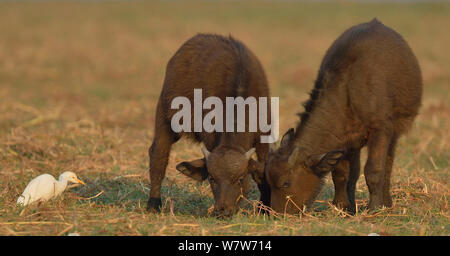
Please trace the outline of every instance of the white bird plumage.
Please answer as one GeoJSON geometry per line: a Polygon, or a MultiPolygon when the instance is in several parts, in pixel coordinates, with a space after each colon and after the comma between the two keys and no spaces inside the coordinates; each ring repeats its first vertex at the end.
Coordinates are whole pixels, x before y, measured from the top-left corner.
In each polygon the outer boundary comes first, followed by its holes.
{"type": "Polygon", "coordinates": [[[46,201],[59,195],[66,189],[68,182],[77,183],[85,185],[85,183],[79,179],[78,179],[76,174],[70,171],[66,171],[59,176],[59,180],[56,180],[52,175],[48,174],[43,174],[38,176],[32,180],[30,182],[26,187],[22,195],[18,197],[17,204],[25,206],[30,204],[36,202],[46,201]]]}

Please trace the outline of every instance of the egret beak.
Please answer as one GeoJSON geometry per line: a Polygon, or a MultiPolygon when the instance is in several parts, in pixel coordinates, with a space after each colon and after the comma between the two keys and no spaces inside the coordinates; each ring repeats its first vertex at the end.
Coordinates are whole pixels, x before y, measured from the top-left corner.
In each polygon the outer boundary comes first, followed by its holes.
{"type": "Polygon", "coordinates": [[[86,185],[85,182],[84,182],[81,180],[77,178],[76,177],[76,181],[81,184],[84,185],[86,185]]]}

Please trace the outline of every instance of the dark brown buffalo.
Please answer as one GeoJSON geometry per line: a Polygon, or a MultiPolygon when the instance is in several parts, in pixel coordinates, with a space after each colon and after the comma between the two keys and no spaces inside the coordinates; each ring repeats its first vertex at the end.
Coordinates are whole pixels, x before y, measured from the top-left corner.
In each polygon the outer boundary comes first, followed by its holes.
{"type": "MultiPolygon", "coordinates": [[[[153,143],[149,150],[151,186],[147,209],[160,211],[161,203],[161,184],[163,180],[172,144],[184,137],[204,144],[206,148],[202,148],[205,158],[178,164],[176,168],[182,173],[196,180],[202,181],[208,178],[215,198],[215,204],[214,213],[219,216],[229,216],[233,214],[240,197],[249,191],[249,181],[248,174],[252,174],[253,166],[261,164],[250,158],[255,150],[259,161],[265,162],[268,152],[268,144],[260,144],[260,132],[185,132],[175,133],[171,128],[171,118],[178,110],[169,108],[174,97],[183,96],[190,100],[192,109],[191,113],[192,129],[194,125],[194,89],[203,89],[202,97],[216,96],[221,99],[225,107],[226,97],[270,97],[265,73],[258,59],[245,45],[231,37],[224,37],[216,35],[200,34],[188,40],[175,54],[168,63],[163,87],[156,110],[155,135],[153,143]]],[[[257,178],[260,190],[267,193],[261,193],[261,199],[265,204],[269,204],[270,196],[267,188],[263,188],[265,179],[257,178]]],[[[203,116],[210,111],[203,109],[203,116]]],[[[227,120],[223,120],[224,128],[227,120]]]]}
{"type": "Polygon", "coordinates": [[[335,189],[334,204],[355,213],[355,186],[360,174],[360,151],[363,146],[368,146],[368,157],[364,170],[365,179],[370,192],[369,209],[375,209],[384,206],[391,207],[390,182],[395,149],[397,140],[411,125],[421,105],[422,89],[421,71],[416,58],[403,38],[393,30],[375,19],[370,22],[351,27],[336,40],[328,50],[323,60],[309,100],[305,104],[305,112],[301,114],[301,120],[295,131],[291,129],[284,136],[279,149],[270,154],[266,163],[265,174],[271,189],[271,205],[274,210],[281,212],[298,213],[298,209],[311,204],[319,191],[325,175],[331,171],[335,189]]]}

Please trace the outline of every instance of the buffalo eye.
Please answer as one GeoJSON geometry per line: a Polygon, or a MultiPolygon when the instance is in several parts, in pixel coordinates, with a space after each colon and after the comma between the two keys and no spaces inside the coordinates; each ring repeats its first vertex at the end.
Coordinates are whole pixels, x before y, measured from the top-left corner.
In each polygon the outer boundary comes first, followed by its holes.
{"type": "Polygon", "coordinates": [[[286,188],[290,187],[291,183],[288,181],[287,181],[283,183],[281,187],[282,188],[286,188]]]}
{"type": "Polygon", "coordinates": [[[211,176],[209,176],[208,179],[211,184],[215,183],[215,179],[211,176]]]}
{"type": "Polygon", "coordinates": [[[245,177],[245,175],[241,176],[238,180],[238,183],[242,185],[244,181],[245,177]]]}

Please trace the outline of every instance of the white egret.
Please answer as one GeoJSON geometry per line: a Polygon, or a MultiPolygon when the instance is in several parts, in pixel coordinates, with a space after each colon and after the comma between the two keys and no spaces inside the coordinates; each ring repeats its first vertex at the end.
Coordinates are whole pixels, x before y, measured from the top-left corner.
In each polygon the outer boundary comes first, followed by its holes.
{"type": "Polygon", "coordinates": [[[52,175],[48,174],[44,174],[40,175],[29,182],[22,194],[18,199],[16,203],[24,206],[36,202],[46,201],[59,195],[66,189],[68,182],[77,183],[85,185],[85,183],[79,179],[78,179],[76,174],[70,171],[66,171],[59,176],[59,180],[56,180],[52,175]]]}

